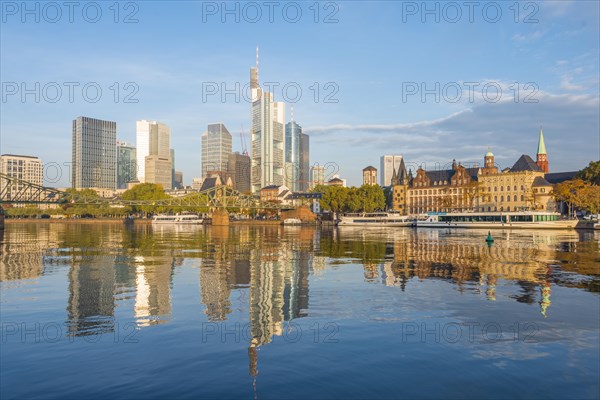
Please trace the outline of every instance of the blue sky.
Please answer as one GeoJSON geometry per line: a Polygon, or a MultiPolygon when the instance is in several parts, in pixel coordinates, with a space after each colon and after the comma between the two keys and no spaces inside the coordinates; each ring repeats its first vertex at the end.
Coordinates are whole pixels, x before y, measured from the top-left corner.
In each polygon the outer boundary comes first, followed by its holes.
{"type": "MultiPolygon", "coordinates": [[[[409,164],[431,167],[456,159],[467,163],[480,162],[489,145],[501,167],[511,166],[522,153],[535,156],[539,127],[543,125],[551,171],[575,170],[600,157],[599,76],[599,10],[597,1],[497,2],[475,2],[472,17],[464,2],[388,2],[345,1],[316,3],[320,11],[315,24],[315,2],[276,2],[271,23],[267,2],[228,2],[227,7],[235,12],[223,15],[223,2],[138,1],[120,3],[116,24],[114,1],[98,2],[102,13],[95,24],[87,21],[96,18],[94,4],[79,2],[69,23],[69,10],[62,5],[60,18],[50,3],[28,2],[32,10],[39,3],[39,14],[24,14],[21,2],[3,2],[0,38],[2,95],[0,152],[37,155],[46,163],[68,163],[71,159],[71,120],[80,115],[116,121],[118,138],[135,143],[135,120],[146,119],[163,121],[171,127],[171,143],[176,152],[176,168],[183,171],[185,183],[200,175],[200,137],[208,123],[223,122],[234,135],[234,150],[241,149],[239,132],[250,128],[250,105],[240,96],[206,95],[207,86],[241,88],[249,81],[249,68],[255,64],[255,47],[260,46],[260,81],[280,83],[274,91],[276,100],[283,100],[282,85],[302,88],[301,98],[289,90],[296,120],[311,137],[311,163],[335,165],[327,174],[337,172],[351,184],[360,185],[362,167],[378,164],[382,154],[403,154],[409,164]],[[93,86],[85,99],[81,87],[93,82],[103,91],[96,103],[93,86]],[[35,82],[39,82],[39,103],[31,93],[22,97],[22,83],[35,92],[35,82]],[[132,97],[137,103],[124,102],[134,86],[140,90],[132,97]],[[71,102],[65,82],[76,82],[71,102]],[[263,14],[255,23],[248,20],[254,17],[257,4],[263,14]],[[137,22],[122,22],[130,13],[137,22]],[[52,81],[62,88],[60,98],[52,81]],[[298,8],[303,14],[293,23],[298,8]],[[115,102],[115,81],[120,90],[115,102]],[[503,94],[494,102],[498,87],[503,94]],[[421,89],[431,90],[423,99],[421,89]]],[[[69,186],[67,168],[62,178],[48,184],[69,186]]]]}

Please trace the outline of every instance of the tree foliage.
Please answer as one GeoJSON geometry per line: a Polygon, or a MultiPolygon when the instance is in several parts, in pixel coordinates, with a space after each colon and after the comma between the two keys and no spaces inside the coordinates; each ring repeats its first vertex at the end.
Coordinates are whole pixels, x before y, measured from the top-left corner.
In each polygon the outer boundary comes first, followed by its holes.
{"type": "Polygon", "coordinates": [[[583,169],[577,174],[576,178],[578,178],[595,185],[600,185],[600,160],[598,161],[591,161],[588,166],[583,169]]]}
{"type": "Polygon", "coordinates": [[[581,179],[573,179],[555,185],[553,193],[556,200],[564,202],[570,206],[582,210],[586,210],[592,213],[596,213],[600,212],[600,186],[592,184],[581,179]]]}
{"type": "Polygon", "coordinates": [[[377,185],[364,185],[358,188],[354,187],[349,188],[338,186],[317,185],[312,191],[324,194],[320,201],[320,205],[322,209],[336,212],[371,212],[385,209],[386,201],[385,195],[383,189],[377,185]]]}
{"type": "MultiPolygon", "coordinates": [[[[165,193],[163,188],[160,184],[146,183],[136,185],[122,194],[122,199],[132,201],[138,200],[145,201],[167,199],[171,197],[165,193]]],[[[143,206],[134,205],[126,207],[130,213],[158,213],[167,211],[164,207],[153,205],[145,205],[143,206]]]]}

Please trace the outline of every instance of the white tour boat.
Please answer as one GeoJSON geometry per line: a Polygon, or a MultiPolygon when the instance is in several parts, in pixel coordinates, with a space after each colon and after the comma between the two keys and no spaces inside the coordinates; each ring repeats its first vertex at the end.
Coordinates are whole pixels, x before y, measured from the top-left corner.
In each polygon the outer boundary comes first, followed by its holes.
{"type": "Polygon", "coordinates": [[[152,219],[152,224],[168,224],[191,225],[198,225],[203,223],[203,219],[195,214],[179,214],[175,215],[157,214],[152,219]]]}
{"type": "Polygon", "coordinates": [[[430,213],[426,219],[419,219],[417,222],[417,227],[445,228],[449,227],[454,228],[480,228],[491,229],[495,228],[506,229],[570,229],[575,228],[578,220],[561,219],[560,213],[533,211],[517,211],[515,212],[461,212],[439,213],[430,213]]]}
{"type": "Polygon", "coordinates": [[[396,227],[406,227],[415,226],[415,219],[406,215],[402,215],[398,213],[388,212],[376,212],[372,213],[358,213],[341,215],[337,223],[338,226],[372,226],[381,227],[385,226],[396,227]]]}

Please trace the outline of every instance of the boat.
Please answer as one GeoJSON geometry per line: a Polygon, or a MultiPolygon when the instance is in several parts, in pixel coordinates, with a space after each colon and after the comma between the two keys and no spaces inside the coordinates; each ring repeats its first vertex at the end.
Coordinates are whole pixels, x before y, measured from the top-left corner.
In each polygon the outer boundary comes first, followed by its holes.
{"type": "Polygon", "coordinates": [[[173,215],[159,214],[152,217],[152,224],[168,224],[191,225],[199,225],[203,223],[203,219],[195,214],[179,214],[173,215]]]}
{"type": "Polygon", "coordinates": [[[417,227],[438,228],[479,228],[492,229],[496,228],[503,229],[574,229],[578,221],[573,219],[562,219],[560,213],[536,211],[517,211],[515,212],[461,212],[439,213],[430,213],[426,219],[421,219],[417,220],[417,227]]]}
{"type": "Polygon", "coordinates": [[[338,226],[375,226],[380,227],[384,226],[395,227],[406,227],[415,226],[415,219],[412,217],[392,212],[376,212],[372,213],[357,213],[341,215],[337,223],[338,226]]]}
{"type": "Polygon", "coordinates": [[[298,225],[302,224],[302,220],[301,220],[297,218],[287,218],[283,220],[282,224],[285,225],[298,225]]]}

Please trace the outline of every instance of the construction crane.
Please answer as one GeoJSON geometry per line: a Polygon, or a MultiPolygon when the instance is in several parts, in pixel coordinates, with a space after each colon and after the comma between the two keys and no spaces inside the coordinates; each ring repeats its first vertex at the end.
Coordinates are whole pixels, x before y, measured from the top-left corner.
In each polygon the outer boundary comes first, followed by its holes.
{"type": "Polygon", "coordinates": [[[242,154],[248,156],[247,146],[246,146],[244,129],[242,124],[242,128],[240,134],[240,135],[242,150],[242,154]]]}

